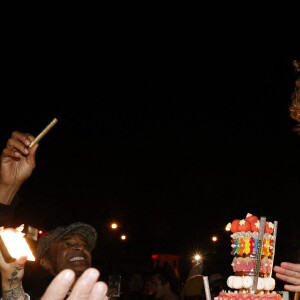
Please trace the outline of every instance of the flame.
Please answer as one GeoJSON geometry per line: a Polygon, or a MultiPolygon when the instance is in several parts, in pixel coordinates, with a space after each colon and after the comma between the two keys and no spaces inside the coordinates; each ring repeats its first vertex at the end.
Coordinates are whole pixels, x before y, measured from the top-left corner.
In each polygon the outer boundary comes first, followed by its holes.
{"type": "Polygon", "coordinates": [[[0,233],[1,237],[11,256],[11,257],[16,258],[16,259],[21,257],[22,256],[27,256],[27,260],[34,261],[35,261],[35,258],[32,253],[24,237],[25,234],[21,232],[24,228],[24,224],[23,224],[21,225],[15,229],[11,228],[3,229],[3,227],[0,231],[0,233]]]}

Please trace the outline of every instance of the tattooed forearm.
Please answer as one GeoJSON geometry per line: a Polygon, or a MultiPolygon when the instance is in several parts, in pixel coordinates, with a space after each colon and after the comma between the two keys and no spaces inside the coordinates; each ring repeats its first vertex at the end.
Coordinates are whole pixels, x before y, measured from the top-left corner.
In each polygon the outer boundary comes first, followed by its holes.
{"type": "Polygon", "coordinates": [[[19,280],[19,277],[17,276],[18,274],[18,272],[14,272],[11,274],[12,276],[13,277],[7,280],[10,282],[10,288],[11,288],[13,283],[19,280]]]}
{"type": "Polygon", "coordinates": [[[16,288],[9,290],[3,290],[3,300],[15,300],[19,299],[19,297],[23,296],[24,299],[25,297],[25,293],[23,289],[22,285],[21,285],[16,288]]]}

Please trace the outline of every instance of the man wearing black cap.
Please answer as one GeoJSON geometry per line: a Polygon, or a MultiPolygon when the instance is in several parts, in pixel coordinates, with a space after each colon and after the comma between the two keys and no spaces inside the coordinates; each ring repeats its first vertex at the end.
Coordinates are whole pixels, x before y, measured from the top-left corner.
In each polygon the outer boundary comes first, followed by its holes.
{"type": "MultiPolygon", "coordinates": [[[[60,226],[42,236],[38,242],[37,253],[37,257],[42,267],[48,271],[51,275],[55,276],[65,269],[70,269],[74,271],[75,275],[75,282],[87,269],[91,267],[91,252],[95,246],[97,239],[97,232],[92,226],[81,222],[77,222],[66,226],[60,226]]],[[[29,147],[34,138],[32,135],[13,131],[12,135],[2,153],[0,161],[0,225],[6,225],[6,221],[12,214],[11,212],[14,207],[14,199],[18,191],[22,185],[31,175],[35,167],[35,156],[38,145],[36,145],[31,148],[29,147]]],[[[2,284],[2,293],[5,299],[28,299],[28,295],[25,294],[22,285],[22,280],[26,258],[21,258],[10,264],[6,263],[1,254],[0,261],[0,265],[2,284]]]]}
{"type": "Polygon", "coordinates": [[[47,270],[50,274],[55,275],[64,269],[72,269],[78,278],[87,268],[91,267],[91,258],[92,260],[91,252],[95,246],[97,239],[97,231],[91,226],[82,222],[78,222],[67,226],[60,226],[42,236],[38,242],[37,253],[37,258],[43,268],[47,270]]]}
{"type": "MultiPolygon", "coordinates": [[[[48,271],[51,275],[56,276],[62,271],[66,269],[72,270],[75,276],[74,283],[76,282],[85,271],[91,268],[91,263],[92,257],[91,252],[95,246],[97,239],[97,231],[91,226],[82,222],[78,222],[65,226],[60,226],[42,236],[38,242],[37,253],[37,258],[44,269],[48,271]]],[[[24,266],[27,258],[21,258],[11,263],[6,263],[3,258],[0,251],[0,267],[2,279],[3,300],[30,299],[28,295],[24,292],[22,285],[22,281],[24,273],[24,266]]],[[[35,297],[39,297],[43,292],[37,287],[36,291],[32,291],[28,294],[35,297]]]]}

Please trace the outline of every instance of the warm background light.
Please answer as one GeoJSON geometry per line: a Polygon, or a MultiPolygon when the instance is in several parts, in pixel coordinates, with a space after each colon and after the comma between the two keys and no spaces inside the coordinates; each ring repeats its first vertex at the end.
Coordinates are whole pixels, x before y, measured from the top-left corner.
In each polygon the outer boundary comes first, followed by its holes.
{"type": "Polygon", "coordinates": [[[118,227],[116,223],[112,223],[111,226],[112,229],[116,229],[118,227]]]}
{"type": "Polygon", "coordinates": [[[202,258],[201,257],[199,254],[196,254],[194,257],[195,260],[198,261],[202,258]]]}
{"type": "Polygon", "coordinates": [[[229,225],[228,223],[225,228],[226,231],[230,231],[231,229],[231,224],[229,225]]]}

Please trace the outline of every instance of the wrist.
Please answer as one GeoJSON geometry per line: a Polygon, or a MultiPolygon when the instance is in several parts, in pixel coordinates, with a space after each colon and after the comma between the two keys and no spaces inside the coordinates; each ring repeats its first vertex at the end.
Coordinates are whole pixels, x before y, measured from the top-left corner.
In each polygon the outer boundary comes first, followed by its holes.
{"type": "Polygon", "coordinates": [[[17,289],[23,289],[22,284],[22,280],[13,282],[14,283],[10,283],[7,279],[3,279],[5,280],[2,280],[2,289],[3,293],[4,291],[8,291],[6,292],[17,289]]]}
{"type": "Polygon", "coordinates": [[[22,278],[18,278],[18,275],[17,275],[14,277],[11,276],[10,278],[5,276],[5,278],[2,273],[2,289],[3,291],[7,291],[21,287],[22,287],[22,278]]]}
{"type": "Polygon", "coordinates": [[[17,184],[5,184],[0,182],[0,203],[7,205],[10,205],[15,196],[19,190],[22,184],[21,183],[17,184]]]}
{"type": "Polygon", "coordinates": [[[3,298],[2,296],[1,300],[8,300],[12,299],[21,300],[26,300],[30,299],[29,295],[25,293],[23,287],[21,283],[20,285],[14,288],[6,289],[5,290],[2,286],[2,292],[3,298]]]}

